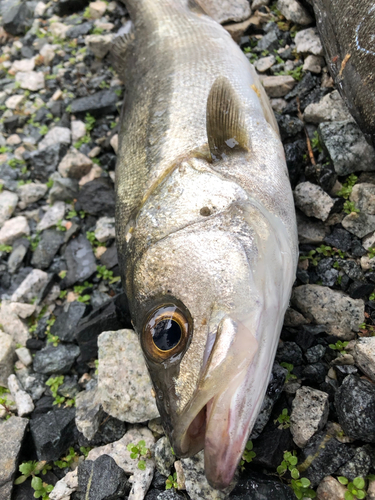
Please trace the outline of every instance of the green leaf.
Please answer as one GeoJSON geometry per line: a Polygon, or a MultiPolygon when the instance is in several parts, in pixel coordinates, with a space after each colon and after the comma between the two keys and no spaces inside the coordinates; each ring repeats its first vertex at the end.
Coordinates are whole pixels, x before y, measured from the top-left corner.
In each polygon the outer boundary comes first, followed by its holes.
{"type": "Polygon", "coordinates": [[[366,476],[366,480],[367,479],[371,481],[375,481],[375,474],[369,474],[366,476]]]}
{"type": "Polygon", "coordinates": [[[277,467],[277,472],[278,474],[282,474],[285,473],[286,469],[286,468],[281,465],[277,467]]]}
{"type": "Polygon", "coordinates": [[[311,483],[310,480],[304,477],[303,476],[300,480],[301,484],[303,488],[307,488],[309,487],[311,483]]]}
{"type": "Polygon", "coordinates": [[[43,483],[41,478],[40,477],[34,476],[31,482],[31,485],[34,490],[41,490],[43,486],[43,483]]]}
{"type": "Polygon", "coordinates": [[[19,477],[14,481],[15,486],[16,485],[22,484],[25,480],[26,482],[27,476],[23,475],[19,477]]]}
{"type": "Polygon", "coordinates": [[[364,477],[356,477],[353,481],[354,486],[358,489],[363,489],[365,486],[365,482],[363,478],[364,477]]]}
{"type": "Polygon", "coordinates": [[[22,463],[19,467],[19,471],[23,474],[27,476],[31,474],[32,470],[33,472],[36,466],[36,462],[25,462],[27,463],[22,463]]]}
{"type": "Polygon", "coordinates": [[[343,476],[339,476],[338,478],[337,476],[338,481],[343,485],[347,485],[349,481],[348,480],[347,478],[343,476]]]}
{"type": "Polygon", "coordinates": [[[354,500],[354,496],[348,491],[346,491],[344,496],[345,500],[354,500]]]}
{"type": "Polygon", "coordinates": [[[291,471],[291,475],[293,479],[298,479],[300,474],[299,475],[299,471],[295,468],[294,467],[291,471]]]}
{"type": "Polygon", "coordinates": [[[172,488],[172,483],[167,480],[166,483],[166,490],[168,490],[172,488]]]}
{"type": "Polygon", "coordinates": [[[146,464],[144,460],[142,460],[138,462],[138,468],[141,470],[145,470],[146,468],[146,464]]]}
{"type": "Polygon", "coordinates": [[[292,465],[297,465],[298,461],[297,457],[293,456],[289,459],[289,463],[292,465]]]}
{"type": "Polygon", "coordinates": [[[366,492],[362,490],[358,491],[356,495],[357,497],[357,499],[361,500],[365,498],[366,496],[366,492]]]}

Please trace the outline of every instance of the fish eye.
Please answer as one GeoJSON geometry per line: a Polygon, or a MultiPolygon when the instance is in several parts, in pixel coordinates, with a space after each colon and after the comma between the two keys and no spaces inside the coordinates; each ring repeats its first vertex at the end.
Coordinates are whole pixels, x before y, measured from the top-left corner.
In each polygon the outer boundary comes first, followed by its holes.
{"type": "Polygon", "coordinates": [[[147,319],[143,328],[141,341],[145,353],[152,361],[160,362],[180,353],[186,348],[191,332],[190,323],[186,313],[174,304],[167,304],[152,310],[147,319]]]}

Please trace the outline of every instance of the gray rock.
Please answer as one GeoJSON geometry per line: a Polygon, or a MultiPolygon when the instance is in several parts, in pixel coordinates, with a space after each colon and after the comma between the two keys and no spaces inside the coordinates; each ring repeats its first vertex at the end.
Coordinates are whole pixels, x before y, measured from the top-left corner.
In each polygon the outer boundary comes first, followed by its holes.
{"type": "Polygon", "coordinates": [[[45,81],[43,72],[29,71],[21,72],[21,71],[16,74],[15,79],[22,89],[29,90],[35,92],[39,90],[44,89],[45,85],[45,81]]]}
{"type": "Polygon", "coordinates": [[[350,339],[354,337],[354,332],[358,331],[358,327],[364,320],[364,301],[361,299],[352,299],[341,292],[332,290],[329,288],[311,284],[300,286],[294,289],[291,301],[292,305],[298,309],[306,318],[316,324],[327,325],[327,332],[342,339],[350,339]]]}
{"type": "Polygon", "coordinates": [[[38,269],[33,269],[22,282],[12,295],[11,300],[14,302],[31,302],[34,298],[38,296],[39,292],[44,288],[48,281],[48,274],[38,269]]]}
{"type": "Polygon", "coordinates": [[[5,222],[0,230],[0,244],[10,245],[17,239],[21,238],[30,234],[30,229],[26,218],[22,216],[17,216],[5,222]]]}
{"type": "Polygon", "coordinates": [[[315,221],[306,217],[301,213],[297,211],[297,225],[299,241],[301,244],[305,243],[310,244],[323,243],[324,240],[329,230],[323,223],[324,222],[315,221]]]}
{"type": "Polygon", "coordinates": [[[171,468],[176,458],[172,452],[171,445],[168,438],[166,436],[162,436],[156,443],[154,449],[154,457],[157,470],[163,475],[168,477],[171,473],[171,468]]]}
{"type": "Polygon", "coordinates": [[[58,178],[56,175],[54,178],[54,183],[52,189],[50,190],[49,197],[53,204],[57,201],[62,201],[73,200],[77,198],[79,191],[79,185],[77,179],[63,178],[58,174],[58,178]]]}
{"type": "Polygon", "coordinates": [[[42,231],[49,228],[57,225],[57,223],[63,219],[65,214],[65,203],[61,201],[56,201],[52,206],[48,208],[40,222],[38,223],[37,228],[38,231],[42,231]]]}
{"type": "Polygon", "coordinates": [[[28,2],[24,2],[23,0],[11,0],[6,2],[2,2],[1,10],[2,18],[2,23],[6,31],[12,35],[23,35],[27,28],[31,26],[33,17],[33,11],[28,2]]]}
{"type": "Polygon", "coordinates": [[[295,41],[297,53],[309,53],[315,55],[319,55],[319,56],[323,55],[323,48],[318,34],[316,28],[307,28],[309,29],[302,30],[298,32],[295,37],[295,41]]]}
{"type": "Polygon", "coordinates": [[[368,215],[364,213],[360,213],[352,212],[343,219],[342,222],[343,227],[351,233],[355,235],[360,238],[362,238],[366,236],[370,233],[375,230],[375,215],[368,215]]]}
{"type": "Polygon", "coordinates": [[[368,474],[370,470],[372,463],[373,452],[369,445],[364,446],[357,449],[354,457],[337,471],[337,475],[343,476],[349,479],[349,481],[353,481],[357,477],[361,477],[365,478],[368,474]]]}
{"type": "Polygon", "coordinates": [[[36,353],[34,359],[34,371],[42,374],[51,375],[55,373],[69,373],[70,370],[75,360],[79,355],[80,351],[78,346],[72,344],[66,345],[59,344],[55,347],[49,343],[46,347],[36,353]]]}
{"type": "Polygon", "coordinates": [[[31,365],[33,360],[30,352],[28,348],[24,347],[19,347],[21,348],[17,348],[15,352],[20,362],[26,367],[31,365]]]}
{"type": "Polygon", "coordinates": [[[329,123],[321,123],[318,128],[318,132],[322,143],[325,147],[338,175],[343,176],[358,171],[371,171],[375,170],[375,155],[374,150],[366,141],[364,136],[356,123],[351,120],[346,120],[329,123]]]}
{"type": "Polygon", "coordinates": [[[3,223],[11,217],[16,207],[18,202],[18,198],[17,194],[11,192],[6,190],[0,192],[0,228],[3,224],[3,223]]]}
{"type": "Polygon", "coordinates": [[[124,498],[125,490],[127,481],[127,477],[123,469],[117,465],[114,459],[107,455],[101,455],[94,461],[86,460],[78,465],[78,491],[84,494],[86,500],[114,500],[124,498]]]}
{"type": "Polygon", "coordinates": [[[310,364],[320,362],[323,357],[326,351],[326,349],[323,345],[319,344],[317,345],[312,347],[306,350],[305,355],[306,359],[310,364]]]}
{"type": "Polygon", "coordinates": [[[93,164],[91,159],[86,156],[78,151],[74,148],[72,148],[61,161],[58,167],[58,171],[63,178],[67,177],[79,180],[84,176],[88,174],[91,169],[93,164]]]}
{"type": "Polygon", "coordinates": [[[30,428],[37,454],[38,460],[54,461],[59,459],[65,453],[67,449],[75,443],[75,408],[65,408],[54,410],[31,419],[30,424],[30,428]]]}
{"type": "Polygon", "coordinates": [[[370,215],[375,215],[375,185],[368,183],[361,183],[355,185],[352,190],[350,197],[350,199],[360,211],[370,215]]]}
{"type": "Polygon", "coordinates": [[[90,451],[87,458],[89,460],[95,460],[100,456],[104,454],[111,456],[115,461],[127,474],[131,474],[132,489],[129,496],[129,500],[142,500],[149,488],[154,474],[155,464],[152,458],[145,458],[146,469],[142,471],[138,468],[137,461],[130,457],[130,453],[127,449],[127,444],[137,444],[140,440],[144,440],[145,444],[148,449],[152,449],[155,440],[150,430],[144,426],[139,428],[134,428],[129,431],[119,440],[101,447],[95,448],[90,451]]]}
{"type": "Polygon", "coordinates": [[[91,245],[85,236],[79,233],[79,236],[71,240],[68,244],[65,251],[65,257],[68,269],[65,281],[67,287],[71,286],[77,282],[83,282],[91,277],[96,271],[96,260],[91,245]]]}
{"type": "Polygon", "coordinates": [[[7,387],[8,378],[13,372],[13,368],[15,356],[15,344],[11,336],[4,332],[0,330],[0,386],[7,387]]]}
{"type": "Polygon", "coordinates": [[[64,233],[53,228],[51,229],[47,229],[42,232],[40,240],[38,245],[36,249],[33,253],[31,261],[31,265],[39,269],[45,269],[49,267],[52,262],[54,257],[63,243],[64,243],[64,233]]]}
{"type": "MultiPolygon", "coordinates": [[[[319,102],[310,104],[305,108],[304,115],[305,122],[318,124],[323,122],[340,121],[344,121],[351,120],[351,116],[343,100],[337,90],[325,95],[319,102]]],[[[308,56],[312,58],[316,56],[308,56]]]]}
{"type": "Polygon", "coordinates": [[[59,315],[54,324],[51,328],[51,334],[59,337],[61,341],[68,342],[72,342],[76,340],[76,333],[77,327],[80,321],[85,315],[87,311],[87,306],[83,303],[76,301],[68,303],[64,306],[64,311],[59,315]]]}
{"type": "Polygon", "coordinates": [[[95,235],[96,239],[100,242],[105,242],[111,239],[115,239],[115,221],[114,217],[102,217],[97,220],[95,231],[95,235]]]}
{"type": "Polygon", "coordinates": [[[22,384],[26,392],[28,392],[33,400],[33,401],[38,401],[45,392],[47,387],[45,383],[48,377],[45,375],[37,373],[32,373],[26,375],[22,380],[22,384]]]}
{"type": "Polygon", "coordinates": [[[308,216],[317,218],[323,221],[327,220],[327,219],[334,204],[334,200],[320,187],[307,181],[308,182],[303,182],[297,185],[294,192],[295,205],[308,216]]]}
{"type": "Polygon", "coordinates": [[[87,112],[95,117],[98,116],[104,116],[108,114],[116,112],[116,104],[119,100],[119,98],[116,94],[114,89],[112,90],[104,90],[89,96],[76,99],[71,103],[71,113],[79,118],[84,118],[87,112]]]}
{"type": "Polygon", "coordinates": [[[88,440],[92,440],[98,430],[104,413],[101,404],[97,400],[97,393],[95,388],[90,390],[82,391],[76,397],[76,424],[77,428],[88,440]]]}
{"type": "Polygon", "coordinates": [[[268,96],[271,97],[283,97],[287,94],[293,89],[297,82],[293,77],[286,75],[281,75],[277,76],[268,76],[264,78],[262,82],[268,96]]]}
{"type": "Polygon", "coordinates": [[[318,431],[322,429],[326,423],[328,418],[329,407],[328,394],[324,392],[305,386],[297,390],[295,399],[293,400],[292,411],[290,418],[290,429],[295,443],[301,448],[305,446],[310,438],[318,431]]]}
{"type": "Polygon", "coordinates": [[[0,449],[4,451],[0,455],[0,493],[2,499],[6,500],[10,500],[11,496],[12,488],[17,468],[19,455],[23,439],[29,422],[28,419],[12,416],[11,418],[5,421],[0,421],[0,449]]]}
{"type": "Polygon", "coordinates": [[[137,335],[133,330],[121,330],[113,332],[103,332],[98,339],[99,355],[98,400],[102,403],[104,411],[120,420],[135,423],[140,423],[155,418],[159,415],[152,391],[151,383],[137,335]],[[117,380],[126,380],[127,384],[117,384],[117,380]]]}
{"type": "Polygon", "coordinates": [[[26,254],[29,246],[27,241],[26,239],[25,244],[22,243],[13,248],[13,249],[8,259],[8,270],[10,274],[14,273],[19,269],[26,254]]]}
{"type": "Polygon", "coordinates": [[[88,47],[94,54],[97,58],[102,59],[107,55],[110,49],[114,34],[107,34],[105,35],[89,35],[85,37],[85,43],[88,47]]]}
{"type": "Polygon", "coordinates": [[[16,376],[17,375],[11,374],[8,379],[8,386],[11,393],[12,398],[15,403],[17,408],[18,416],[22,417],[30,414],[34,409],[34,404],[32,399],[30,395],[25,391],[23,389],[21,385],[16,376]]]}
{"type": "Polygon", "coordinates": [[[157,495],[156,500],[180,500],[181,498],[181,497],[177,492],[172,489],[168,490],[167,490],[157,495]]]}
{"type": "Polygon", "coordinates": [[[189,458],[181,459],[181,461],[185,477],[186,490],[192,500],[200,500],[203,498],[213,500],[223,500],[227,498],[228,492],[234,487],[232,486],[228,487],[225,491],[216,490],[210,486],[205,476],[204,463],[204,451],[200,451],[197,455],[189,458]]]}
{"type": "Polygon", "coordinates": [[[312,23],[313,19],[304,7],[296,0],[278,0],[277,4],[277,8],[286,19],[291,21],[294,23],[301,25],[308,25],[312,23]]]}
{"type": "Polygon", "coordinates": [[[42,182],[47,182],[49,178],[56,170],[60,161],[66,153],[68,145],[64,143],[58,143],[40,150],[37,150],[30,153],[24,158],[29,161],[30,165],[29,169],[32,179],[36,179],[42,182]]]}
{"type": "Polygon", "coordinates": [[[69,145],[71,141],[71,132],[69,128],[62,127],[56,126],[47,133],[43,139],[38,145],[38,149],[41,150],[54,146],[57,144],[64,144],[69,145]]]}
{"type": "Polygon", "coordinates": [[[41,199],[46,193],[48,189],[45,184],[37,183],[29,183],[18,187],[18,194],[20,198],[19,207],[23,210],[29,205],[41,199]]]}
{"type": "Polygon", "coordinates": [[[373,417],[375,410],[375,386],[370,382],[353,375],[348,375],[336,393],[335,398],[335,405],[339,422],[346,435],[354,440],[358,439],[370,443],[375,443],[375,421],[373,417]]]}
{"type": "Polygon", "coordinates": [[[369,378],[375,382],[375,337],[362,337],[356,341],[354,349],[354,355],[355,363],[369,378]]]}
{"type": "Polygon", "coordinates": [[[262,73],[266,71],[272,67],[276,60],[274,55],[269,55],[271,56],[263,57],[259,58],[254,64],[254,65],[256,69],[259,73],[262,73]]]}
{"type": "Polygon", "coordinates": [[[220,0],[219,2],[216,0],[196,0],[202,7],[205,12],[216,21],[222,24],[226,23],[230,21],[235,22],[240,22],[249,18],[251,14],[250,5],[247,0],[220,0]]]}

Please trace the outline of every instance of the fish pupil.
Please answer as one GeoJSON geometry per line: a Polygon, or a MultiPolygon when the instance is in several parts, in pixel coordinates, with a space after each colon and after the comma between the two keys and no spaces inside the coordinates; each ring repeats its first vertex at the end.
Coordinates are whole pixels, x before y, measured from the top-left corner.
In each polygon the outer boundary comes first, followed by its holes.
{"type": "Polygon", "coordinates": [[[155,326],[152,332],[153,341],[157,348],[163,351],[168,351],[174,348],[180,342],[182,334],[180,325],[176,322],[169,319],[165,319],[158,322],[155,326]]]}

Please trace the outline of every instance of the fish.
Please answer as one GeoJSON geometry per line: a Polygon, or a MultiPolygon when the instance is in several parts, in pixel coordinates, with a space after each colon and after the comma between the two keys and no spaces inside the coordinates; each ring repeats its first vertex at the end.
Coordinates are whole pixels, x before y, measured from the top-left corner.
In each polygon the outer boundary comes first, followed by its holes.
{"type": "Polygon", "coordinates": [[[285,312],[288,306],[295,275],[298,254],[295,212],[284,152],[271,106],[254,68],[224,28],[211,18],[193,0],[124,0],[134,26],[132,31],[116,38],[112,50],[113,61],[126,91],[121,117],[116,172],[116,236],[120,270],[134,328],[137,332],[154,389],[157,406],[175,454],[180,457],[192,456],[203,449],[206,479],[215,489],[224,489],[231,483],[261,406],[269,380],[285,312]]]}
{"type": "Polygon", "coordinates": [[[344,0],[314,0],[313,5],[316,18],[318,31],[322,42],[328,67],[336,86],[353,117],[364,134],[368,143],[375,147],[375,5],[373,0],[355,0],[351,2],[344,0]]]}

